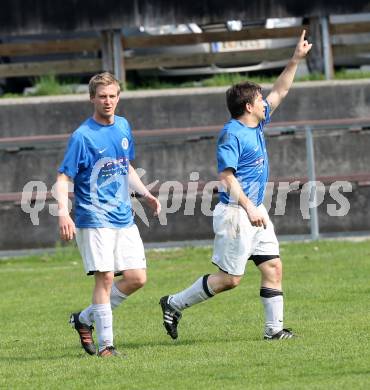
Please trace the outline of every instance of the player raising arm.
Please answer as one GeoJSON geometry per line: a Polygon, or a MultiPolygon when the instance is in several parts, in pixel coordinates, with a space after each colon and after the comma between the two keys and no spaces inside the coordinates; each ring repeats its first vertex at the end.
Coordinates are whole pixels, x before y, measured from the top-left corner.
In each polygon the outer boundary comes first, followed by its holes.
{"type": "Polygon", "coordinates": [[[226,93],[226,101],[231,117],[220,133],[217,146],[217,158],[219,178],[224,187],[214,211],[213,224],[215,235],[212,262],[218,267],[218,271],[210,275],[202,276],[187,288],[175,294],[164,296],[160,299],[163,316],[163,324],[168,334],[175,340],[178,336],[177,327],[183,310],[208,299],[219,293],[235,287],[239,284],[245,272],[247,262],[250,258],[259,269],[261,274],[260,294],[265,313],[264,339],[273,340],[289,339],[295,336],[290,330],[283,327],[282,265],[279,254],[279,245],[275,234],[273,225],[263,204],[264,195],[269,174],[268,158],[263,131],[265,126],[270,120],[270,116],[287,94],[292,84],[299,61],[303,59],[312,47],[305,39],[305,31],[303,31],[298,42],[292,58],[274,84],[270,94],[264,99],[259,85],[247,81],[231,86],[226,93]]]}

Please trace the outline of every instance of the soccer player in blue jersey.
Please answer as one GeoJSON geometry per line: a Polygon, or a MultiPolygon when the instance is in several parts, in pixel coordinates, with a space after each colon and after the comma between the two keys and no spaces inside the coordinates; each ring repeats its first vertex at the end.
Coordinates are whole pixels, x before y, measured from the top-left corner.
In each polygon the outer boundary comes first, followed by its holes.
{"type": "Polygon", "coordinates": [[[134,142],[130,126],[126,118],[115,115],[120,92],[119,82],[107,71],[91,78],[89,85],[90,100],[94,108],[94,113],[74,131],[69,141],[63,161],[59,167],[57,180],[60,236],[64,240],[73,240],[74,234],[82,257],[86,274],[94,275],[95,281],[91,305],[81,312],[72,313],[70,322],[79,334],[81,344],[87,353],[105,357],[119,355],[113,344],[112,310],[145,284],[146,280],[146,262],[143,244],[138,230],[133,219],[130,197],[131,190],[141,195],[156,215],[160,212],[160,203],[147,189],[140,179],[130,162],[135,157],[134,142]],[[68,186],[73,181],[75,200],[75,223],[70,216],[68,206],[68,186]],[[92,332],[94,322],[96,327],[98,342],[98,351],[94,343],[92,332]],[[121,273],[123,278],[114,282],[115,273],[121,273]]]}
{"type": "Polygon", "coordinates": [[[247,260],[252,259],[261,272],[261,283],[260,294],[265,313],[264,339],[273,340],[290,339],[295,335],[283,326],[282,266],[279,254],[279,245],[275,234],[273,225],[263,204],[264,195],[269,172],[268,161],[263,131],[264,127],[270,120],[270,116],[286,96],[293,82],[299,61],[307,55],[312,45],[307,42],[303,31],[292,57],[286,67],[276,81],[266,100],[262,97],[260,85],[249,82],[243,82],[230,87],[226,93],[227,105],[231,115],[230,121],[226,123],[219,136],[217,148],[218,174],[224,190],[220,195],[220,201],[215,207],[213,221],[215,236],[212,261],[218,268],[218,272],[200,277],[194,284],[182,291],[172,295],[161,297],[160,302],[163,314],[163,324],[168,334],[175,340],[178,336],[177,327],[183,310],[208,299],[219,293],[237,287],[245,271],[247,260]]]}

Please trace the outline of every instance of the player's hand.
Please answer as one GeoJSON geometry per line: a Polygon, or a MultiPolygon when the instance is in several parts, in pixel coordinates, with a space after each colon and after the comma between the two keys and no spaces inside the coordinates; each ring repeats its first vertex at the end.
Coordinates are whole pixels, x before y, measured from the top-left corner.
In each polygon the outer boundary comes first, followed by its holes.
{"type": "Polygon", "coordinates": [[[303,30],[294,52],[293,58],[297,60],[300,60],[305,57],[310,50],[312,46],[312,43],[308,43],[308,42],[305,38],[306,30],[303,30]]]}
{"type": "Polygon", "coordinates": [[[263,227],[265,230],[267,226],[267,221],[265,217],[259,209],[252,204],[251,204],[246,211],[247,211],[247,214],[252,226],[259,227],[263,227]]]}
{"type": "Polygon", "coordinates": [[[158,216],[161,210],[161,205],[158,199],[151,194],[149,192],[144,198],[148,206],[153,210],[153,214],[154,216],[158,216]]]}
{"type": "Polygon", "coordinates": [[[75,225],[73,221],[69,215],[62,215],[64,216],[59,216],[59,226],[60,236],[62,240],[69,241],[73,239],[76,233],[76,230],[75,225]]]}

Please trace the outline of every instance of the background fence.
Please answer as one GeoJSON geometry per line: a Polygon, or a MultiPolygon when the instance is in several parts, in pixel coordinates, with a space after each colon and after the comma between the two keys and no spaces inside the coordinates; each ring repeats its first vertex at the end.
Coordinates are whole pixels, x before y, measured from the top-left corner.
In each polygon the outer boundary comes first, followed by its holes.
{"type": "Polygon", "coordinates": [[[103,31],[87,38],[59,39],[49,39],[45,36],[34,41],[28,36],[26,41],[0,43],[0,57],[4,58],[0,66],[0,78],[38,76],[50,73],[58,75],[79,74],[90,74],[104,70],[112,71],[120,80],[125,81],[125,75],[127,70],[141,70],[157,68],[186,67],[203,66],[233,61],[240,62],[247,58],[249,63],[257,63],[263,61],[275,61],[290,58],[292,51],[292,47],[249,50],[226,52],[193,53],[189,54],[182,53],[133,55],[136,49],[143,49],[184,45],[193,45],[201,43],[249,41],[261,39],[297,38],[305,27],[311,40],[314,44],[316,70],[324,70],[327,80],[333,76],[333,63],[337,56],[355,56],[359,53],[370,52],[370,40],[360,40],[356,43],[345,44],[333,38],[343,35],[370,33],[370,21],[354,23],[331,24],[328,17],[320,17],[309,21],[301,26],[268,29],[260,27],[252,27],[236,31],[209,32],[186,34],[134,36],[124,36],[121,30],[115,30],[103,31]],[[40,60],[41,56],[49,55],[64,55],[65,58],[51,61],[47,59],[40,60]],[[22,61],[22,57],[27,57],[27,61],[22,61]]]}

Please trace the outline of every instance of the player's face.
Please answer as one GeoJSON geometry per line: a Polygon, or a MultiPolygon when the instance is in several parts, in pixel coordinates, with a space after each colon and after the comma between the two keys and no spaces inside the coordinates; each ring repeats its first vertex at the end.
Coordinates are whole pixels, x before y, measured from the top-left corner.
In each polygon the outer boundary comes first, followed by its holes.
{"type": "Polygon", "coordinates": [[[265,103],[263,99],[262,95],[259,91],[254,101],[252,108],[253,109],[253,113],[258,120],[259,122],[265,119],[265,103]]]}
{"type": "Polygon", "coordinates": [[[119,99],[118,91],[116,85],[112,84],[107,86],[101,85],[97,86],[95,97],[91,97],[91,101],[94,105],[94,110],[95,110],[94,114],[96,118],[105,121],[109,121],[113,118],[119,99]]]}

